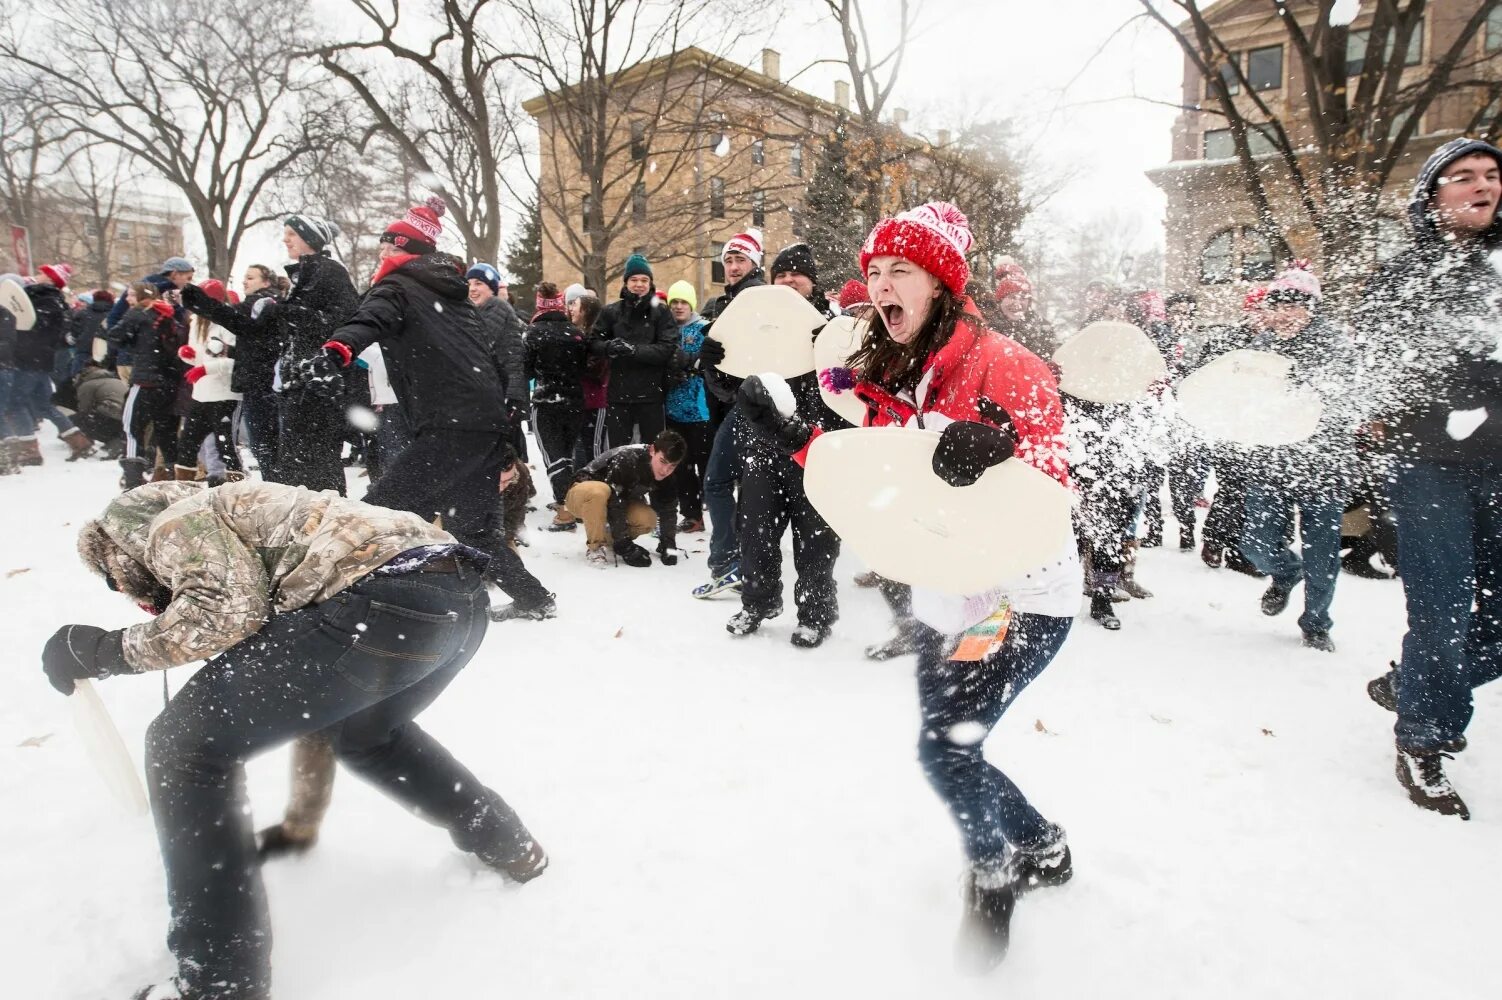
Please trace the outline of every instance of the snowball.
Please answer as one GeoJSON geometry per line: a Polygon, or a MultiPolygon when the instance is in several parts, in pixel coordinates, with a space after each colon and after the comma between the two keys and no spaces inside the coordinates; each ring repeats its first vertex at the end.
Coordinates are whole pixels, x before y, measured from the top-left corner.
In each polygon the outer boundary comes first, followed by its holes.
{"type": "Polygon", "coordinates": [[[1336,0],[1328,16],[1328,24],[1333,27],[1340,26],[1349,26],[1359,14],[1360,6],[1360,0],[1336,0]]]}
{"type": "Polygon", "coordinates": [[[730,150],[730,142],[728,136],[722,136],[720,141],[713,150],[714,155],[718,157],[723,157],[729,154],[730,150]]]}
{"type": "Polygon", "coordinates": [[[363,433],[373,433],[377,431],[380,424],[380,420],[377,414],[369,408],[359,405],[349,406],[346,412],[346,417],[350,426],[363,433]]]}
{"type": "Polygon", "coordinates": [[[796,401],[791,389],[787,382],[782,376],[772,373],[764,373],[759,377],[772,399],[780,415],[785,418],[793,416],[796,412],[796,401]]]}
{"type": "Polygon", "coordinates": [[[971,746],[982,742],[986,737],[988,730],[983,724],[977,721],[964,721],[951,726],[946,733],[949,742],[961,746],[971,746]]]}
{"type": "Polygon", "coordinates": [[[1467,439],[1488,417],[1488,410],[1484,407],[1475,409],[1451,411],[1447,420],[1446,429],[1451,438],[1458,441],[1467,439]]]}
{"type": "Polygon", "coordinates": [[[436,312],[441,313],[444,311],[443,308],[442,303],[436,301],[433,303],[433,307],[436,312]]]}

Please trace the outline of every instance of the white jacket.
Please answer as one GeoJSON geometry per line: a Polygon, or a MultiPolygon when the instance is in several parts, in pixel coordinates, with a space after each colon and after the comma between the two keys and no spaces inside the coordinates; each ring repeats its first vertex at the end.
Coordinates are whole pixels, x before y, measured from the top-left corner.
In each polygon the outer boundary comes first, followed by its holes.
{"type": "Polygon", "coordinates": [[[217,325],[209,325],[205,333],[199,333],[199,323],[193,322],[187,345],[193,349],[193,358],[182,362],[190,368],[202,366],[206,372],[192,387],[192,399],[196,402],[212,402],[240,400],[242,395],[231,390],[231,375],[234,364],[232,350],[236,339],[233,333],[217,325]]]}

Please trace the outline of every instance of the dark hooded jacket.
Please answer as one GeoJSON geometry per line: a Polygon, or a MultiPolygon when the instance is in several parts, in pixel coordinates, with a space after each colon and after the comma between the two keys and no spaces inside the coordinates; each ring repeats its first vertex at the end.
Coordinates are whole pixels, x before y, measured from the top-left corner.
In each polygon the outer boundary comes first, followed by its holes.
{"type": "Polygon", "coordinates": [[[611,496],[607,505],[607,520],[614,540],[630,539],[626,510],[633,503],[649,503],[657,515],[660,550],[675,548],[677,493],[674,475],[662,480],[656,479],[651,467],[650,446],[644,443],[617,447],[601,454],[576,474],[575,482],[599,481],[611,487],[611,496]]]}
{"type": "Polygon", "coordinates": [[[1477,140],[1455,139],[1436,150],[1418,176],[1408,210],[1414,234],[1411,246],[1387,263],[1368,282],[1358,314],[1358,326],[1374,355],[1370,387],[1376,416],[1384,421],[1386,445],[1407,458],[1466,465],[1497,462],[1502,451],[1502,278],[1489,256],[1502,244],[1502,211],[1479,239],[1459,240],[1441,230],[1430,207],[1441,171],[1464,156],[1482,152],[1502,163],[1502,150],[1477,140]],[[1485,408],[1486,417],[1472,429],[1472,414],[1485,408]],[[1452,424],[1452,414],[1465,414],[1452,424]]]}
{"type": "Polygon", "coordinates": [[[83,369],[92,359],[93,344],[96,337],[103,337],[106,326],[106,318],[113,307],[113,303],[95,299],[89,303],[87,307],[73,311],[69,319],[68,339],[72,349],[72,367],[75,374],[83,369]]]}
{"type": "Polygon", "coordinates": [[[564,405],[583,410],[582,381],[588,361],[586,338],[561,310],[537,314],[525,334],[524,368],[526,377],[536,382],[531,401],[538,405],[564,405]]]}
{"type": "Polygon", "coordinates": [[[147,387],[174,387],[178,385],[185,370],[176,353],[184,343],[172,306],[157,298],[146,308],[129,308],[122,319],[106,332],[107,339],[121,350],[129,352],[132,359],[131,384],[147,387]]]}
{"type": "Polygon", "coordinates": [[[469,302],[463,262],[449,254],[398,255],[387,259],[355,311],[328,339],[346,346],[354,357],[373,343],[380,343],[390,382],[404,413],[417,433],[446,430],[503,433],[507,430],[502,389],[503,375],[475,307],[469,302]]]}
{"type": "Polygon", "coordinates": [[[629,355],[611,357],[607,402],[613,404],[662,403],[669,369],[678,345],[678,328],[667,306],[656,297],[654,287],[641,297],[630,293],[623,285],[620,298],[603,309],[593,326],[590,349],[595,356],[609,356],[605,346],[612,340],[624,340],[635,348],[629,355]]]}
{"type": "Polygon", "coordinates": [[[502,365],[501,370],[505,380],[505,399],[525,408],[527,399],[527,380],[523,368],[524,345],[523,340],[524,326],[508,302],[498,296],[492,296],[487,302],[478,307],[478,314],[495,346],[495,351],[502,365]]]}
{"type": "Polygon", "coordinates": [[[303,256],[296,262],[287,266],[286,271],[292,282],[292,289],[285,302],[279,303],[275,312],[283,332],[283,360],[290,365],[317,355],[332,333],[348,320],[361,300],[345,267],[324,251],[303,256]]]}
{"type": "Polygon", "coordinates": [[[191,284],[184,289],[184,302],[190,310],[204,316],[235,335],[234,364],[231,373],[231,390],[240,393],[262,394],[273,390],[275,363],[285,350],[288,335],[280,309],[281,304],[273,289],[264,286],[238,303],[219,303],[191,284]]]}
{"type": "Polygon", "coordinates": [[[35,322],[31,329],[18,334],[15,361],[16,367],[24,371],[49,372],[53,370],[57,349],[64,346],[69,324],[69,309],[60,289],[49,283],[40,282],[25,286],[25,292],[36,314],[35,322]]]}

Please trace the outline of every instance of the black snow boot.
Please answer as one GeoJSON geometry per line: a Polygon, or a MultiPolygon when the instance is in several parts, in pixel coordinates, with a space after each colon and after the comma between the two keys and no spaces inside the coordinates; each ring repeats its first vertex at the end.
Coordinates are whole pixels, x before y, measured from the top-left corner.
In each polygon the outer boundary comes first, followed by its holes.
{"type": "Polygon", "coordinates": [[[956,944],[956,964],[960,971],[978,975],[987,973],[1001,963],[1006,956],[1010,941],[1010,924],[1015,907],[1017,890],[1014,871],[1009,864],[976,864],[966,873],[964,885],[964,908],[960,930],[956,944]]]}
{"type": "Polygon", "coordinates": [[[1096,594],[1091,597],[1091,604],[1090,617],[1108,630],[1115,631],[1120,629],[1122,624],[1119,618],[1115,615],[1111,597],[1103,594],[1096,594]]]}
{"type": "Polygon", "coordinates": [[[739,636],[748,635],[758,630],[763,620],[776,617],[782,613],[782,607],[777,607],[764,614],[744,608],[733,616],[726,624],[726,631],[732,635],[739,636]]]}
{"type": "Polygon", "coordinates": [[[1263,614],[1269,616],[1275,616],[1283,612],[1287,607],[1291,593],[1291,588],[1286,588],[1274,581],[1269,586],[1261,598],[1261,609],[1263,614]]]}
{"type": "Polygon", "coordinates": [[[1396,713],[1398,708],[1395,686],[1397,663],[1392,661],[1388,672],[1368,682],[1366,689],[1370,699],[1385,710],[1396,713]]]}
{"type": "Polygon", "coordinates": [[[1327,631],[1304,631],[1303,636],[1303,645],[1309,648],[1325,652],[1335,653],[1335,644],[1327,631]]]}
{"type": "Polygon", "coordinates": [[[640,568],[650,567],[652,562],[651,555],[645,548],[630,541],[623,541],[614,543],[614,552],[620,561],[631,567],[640,568]]]}
{"type": "Polygon", "coordinates": [[[917,650],[916,633],[916,622],[912,619],[899,618],[895,623],[893,634],[885,641],[867,646],[864,652],[867,658],[878,661],[882,661],[913,653],[917,650]]]}
{"type": "Polygon", "coordinates": [[[1439,751],[1419,751],[1398,746],[1396,761],[1396,774],[1399,781],[1408,791],[1410,800],[1420,807],[1445,815],[1455,815],[1466,821],[1470,818],[1468,808],[1444,774],[1442,758],[1452,759],[1451,754],[1439,751]]]}
{"type": "Polygon", "coordinates": [[[1051,838],[1038,848],[1015,850],[1010,859],[1014,874],[1016,891],[1020,894],[1034,888],[1060,886],[1072,878],[1072,857],[1064,830],[1056,825],[1050,824],[1051,838]]]}
{"type": "Polygon", "coordinates": [[[810,649],[819,647],[828,637],[831,631],[830,627],[825,625],[805,624],[800,623],[795,629],[790,640],[794,646],[810,649]]]}
{"type": "Polygon", "coordinates": [[[1203,544],[1201,551],[1201,558],[1204,563],[1211,568],[1221,568],[1224,563],[1224,547],[1214,546],[1208,541],[1203,544]]]}
{"type": "Polygon", "coordinates": [[[1227,549],[1225,556],[1225,567],[1236,572],[1259,579],[1263,578],[1267,575],[1257,569],[1238,549],[1227,549]]]}
{"type": "Polygon", "coordinates": [[[1195,531],[1193,527],[1181,527],[1179,537],[1179,547],[1180,551],[1192,551],[1196,546],[1195,531]]]}

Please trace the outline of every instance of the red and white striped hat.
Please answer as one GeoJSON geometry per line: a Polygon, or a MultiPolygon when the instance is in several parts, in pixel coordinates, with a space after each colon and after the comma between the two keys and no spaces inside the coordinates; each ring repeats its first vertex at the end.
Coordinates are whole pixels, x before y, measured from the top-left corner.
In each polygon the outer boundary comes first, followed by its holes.
{"type": "Polygon", "coordinates": [[[971,272],[965,257],[975,242],[967,218],[958,207],[948,202],[930,202],[876,224],[866,238],[860,256],[861,272],[865,273],[869,259],[879,256],[897,256],[912,262],[931,274],[958,296],[963,294],[971,272]]]}
{"type": "Polygon", "coordinates": [[[737,234],[730,238],[724,245],[721,255],[722,263],[726,256],[732,253],[739,253],[751,260],[756,266],[760,267],[763,261],[764,251],[762,243],[763,235],[759,229],[750,228],[745,231],[737,234]]]}
{"type": "Polygon", "coordinates": [[[43,265],[38,269],[38,273],[49,281],[59,289],[66,287],[73,271],[70,265],[63,263],[43,265]]]}

